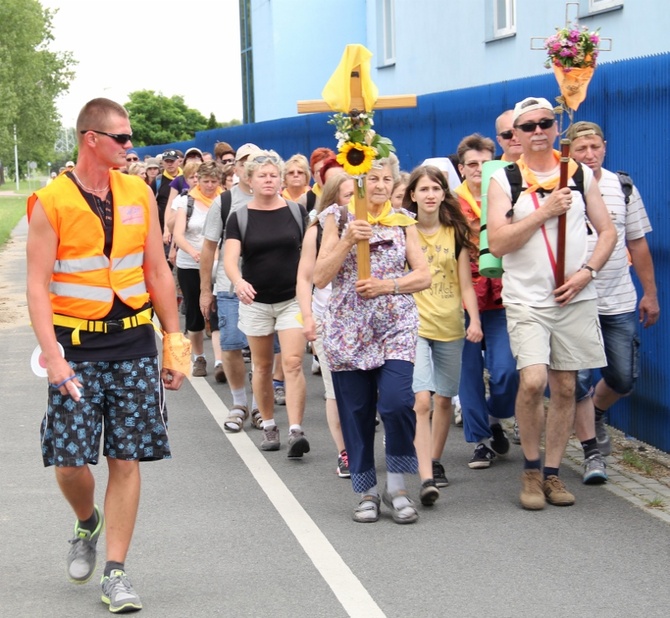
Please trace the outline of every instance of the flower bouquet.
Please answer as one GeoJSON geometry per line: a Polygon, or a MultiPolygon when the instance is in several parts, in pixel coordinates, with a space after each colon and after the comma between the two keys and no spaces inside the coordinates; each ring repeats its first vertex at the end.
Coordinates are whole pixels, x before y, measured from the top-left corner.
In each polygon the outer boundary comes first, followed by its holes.
{"type": "Polygon", "coordinates": [[[565,106],[575,111],[585,99],[588,85],[593,75],[599,51],[600,37],[599,30],[591,31],[585,26],[579,27],[576,23],[558,30],[544,41],[544,47],[547,51],[546,68],[553,68],[565,106]]]}
{"type": "Polygon", "coordinates": [[[335,135],[338,151],[337,160],[343,167],[346,173],[358,179],[358,192],[360,197],[364,196],[363,176],[370,170],[375,159],[388,157],[395,149],[390,139],[381,136],[372,128],[374,124],[374,112],[361,112],[354,110],[349,113],[334,113],[328,123],[334,125],[336,130],[335,135]]]}

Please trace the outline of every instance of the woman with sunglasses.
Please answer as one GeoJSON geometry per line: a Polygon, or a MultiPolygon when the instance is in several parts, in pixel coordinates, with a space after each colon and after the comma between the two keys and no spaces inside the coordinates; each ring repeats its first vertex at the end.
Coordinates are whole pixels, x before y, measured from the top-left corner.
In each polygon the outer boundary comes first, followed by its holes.
{"type": "Polygon", "coordinates": [[[472,283],[470,264],[470,251],[475,249],[470,237],[471,231],[458,203],[451,193],[445,176],[437,167],[421,166],[412,172],[403,200],[404,207],[417,215],[417,226],[421,247],[428,261],[432,279],[431,287],[414,295],[419,312],[419,333],[413,383],[417,421],[415,442],[422,484],[419,498],[424,506],[430,506],[441,496],[437,485],[444,486],[444,469],[440,462],[448,436],[452,415],[452,398],[458,394],[464,338],[473,342],[481,341],[482,335],[476,296],[472,283]],[[464,326],[463,304],[467,310],[470,318],[467,332],[464,326]],[[431,397],[433,393],[433,408],[431,424],[431,397]]]}
{"type": "Polygon", "coordinates": [[[417,460],[414,442],[416,420],[412,384],[418,327],[418,312],[412,294],[430,286],[431,279],[426,260],[422,253],[414,220],[408,211],[394,212],[390,200],[393,184],[399,174],[397,156],[375,160],[365,179],[368,212],[366,220],[355,219],[350,212],[341,237],[339,232],[341,212],[338,206],[329,206],[319,216],[324,226],[323,239],[314,271],[314,284],[320,289],[333,282],[324,321],[324,343],[326,360],[332,373],[339,414],[348,455],[353,489],[360,497],[353,514],[353,520],[362,524],[379,520],[380,502],[374,454],[376,411],[384,422],[387,476],[382,498],[396,523],[409,524],[418,520],[418,513],[405,488],[404,473],[416,474],[417,460]],[[370,278],[357,280],[357,244],[360,240],[370,244],[370,278]]]}
{"type": "Polygon", "coordinates": [[[239,314],[239,328],[247,336],[253,364],[252,387],[263,421],[263,438],[261,450],[275,451],[280,449],[280,436],[274,417],[274,391],[272,381],[274,354],[274,337],[277,332],[282,352],[282,363],[285,380],[286,404],[289,423],[288,458],[300,458],[311,450],[302,427],[305,402],[305,379],[302,367],[305,342],[298,316],[299,308],[296,298],[296,277],[307,213],[304,208],[279,196],[284,163],[274,151],[260,150],[249,155],[244,168],[245,178],[251,188],[253,197],[247,205],[230,214],[226,224],[224,254],[224,268],[240,301],[239,314]]]}
{"type": "Polygon", "coordinates": [[[177,276],[186,310],[185,317],[187,335],[191,342],[193,357],[193,377],[203,377],[207,375],[207,366],[203,346],[205,326],[204,318],[199,306],[200,290],[200,253],[203,243],[203,229],[207,213],[215,197],[221,192],[220,181],[220,170],[218,164],[214,162],[201,163],[197,169],[197,184],[189,190],[188,195],[179,196],[174,231],[175,242],[178,248],[176,259],[177,276]]]}

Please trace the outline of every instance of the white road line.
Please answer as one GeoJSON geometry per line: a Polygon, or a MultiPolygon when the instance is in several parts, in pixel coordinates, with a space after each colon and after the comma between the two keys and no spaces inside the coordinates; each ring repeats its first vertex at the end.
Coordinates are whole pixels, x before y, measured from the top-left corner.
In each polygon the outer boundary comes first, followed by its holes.
{"type": "Polygon", "coordinates": [[[224,431],[224,422],[228,415],[228,409],[214,390],[205,380],[192,380],[191,384],[229,441],[287,525],[316,568],[335,595],[349,616],[353,618],[385,618],[384,613],[351,570],[283,482],[261,453],[258,448],[244,432],[233,434],[224,431]]]}

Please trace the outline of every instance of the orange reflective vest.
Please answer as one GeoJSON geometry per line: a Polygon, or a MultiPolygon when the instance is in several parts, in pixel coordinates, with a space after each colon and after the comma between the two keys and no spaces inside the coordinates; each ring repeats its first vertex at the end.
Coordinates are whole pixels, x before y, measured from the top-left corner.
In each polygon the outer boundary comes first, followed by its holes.
{"type": "Polygon", "coordinates": [[[104,254],[105,236],[102,221],[91,209],[72,180],[64,175],[58,177],[51,183],[30,196],[27,209],[29,220],[35,203],[39,199],[49,221],[58,236],[57,256],[50,285],[50,297],[54,313],[92,320],[104,318],[110,313],[115,295],[131,308],[139,309],[149,301],[143,273],[144,251],[150,220],[150,204],[146,184],[141,178],[110,171],[110,185],[113,197],[114,215],[112,250],[109,258],[104,254]]]}

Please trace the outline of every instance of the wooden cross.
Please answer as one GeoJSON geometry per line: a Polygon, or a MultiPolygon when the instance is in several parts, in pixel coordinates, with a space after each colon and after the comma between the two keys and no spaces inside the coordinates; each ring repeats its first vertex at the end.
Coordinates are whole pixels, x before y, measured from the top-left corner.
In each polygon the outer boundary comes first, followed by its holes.
{"type": "MultiPolygon", "coordinates": [[[[362,94],[361,73],[360,65],[356,65],[351,71],[350,84],[350,90],[351,100],[349,113],[356,111],[367,111],[362,94]]],[[[417,107],[416,95],[397,95],[393,96],[379,96],[372,109],[393,109],[407,107],[417,107]]],[[[358,278],[367,280],[370,276],[370,254],[369,241],[364,240],[357,243],[358,278]]],[[[298,113],[330,112],[334,111],[326,101],[320,100],[298,101],[297,106],[298,113]]],[[[367,196],[361,197],[355,190],[355,215],[357,220],[367,220],[367,196]]]]}

